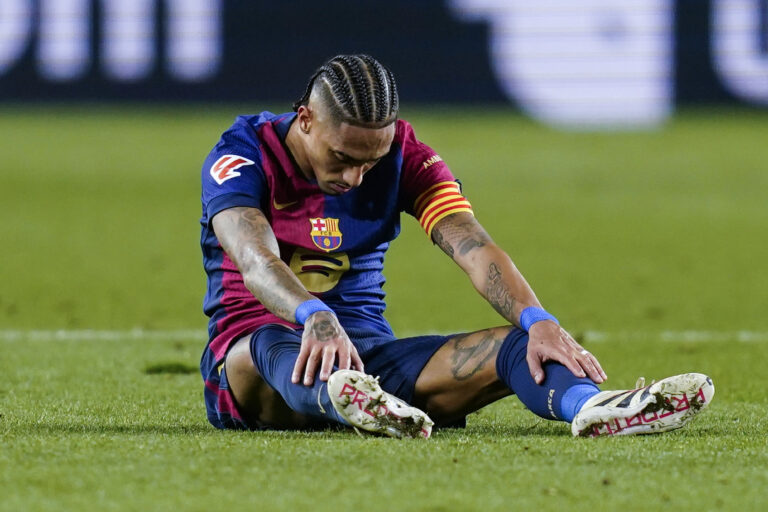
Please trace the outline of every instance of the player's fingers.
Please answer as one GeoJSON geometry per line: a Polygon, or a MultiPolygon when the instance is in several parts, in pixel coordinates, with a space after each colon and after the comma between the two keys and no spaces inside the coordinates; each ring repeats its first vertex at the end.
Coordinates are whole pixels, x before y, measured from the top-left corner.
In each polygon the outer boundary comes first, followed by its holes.
{"type": "Polygon", "coordinates": [[[596,370],[602,379],[601,383],[602,382],[604,382],[608,378],[599,361],[594,355],[590,353],[589,355],[596,370]]]}
{"type": "Polygon", "coordinates": [[[317,371],[318,365],[322,357],[322,352],[318,349],[313,349],[307,359],[304,376],[304,385],[308,386],[312,385],[314,381],[314,377],[317,371]]]}
{"type": "Polygon", "coordinates": [[[338,352],[336,356],[338,363],[338,369],[349,369],[351,365],[351,361],[350,350],[351,345],[344,344],[340,347],[338,352]]]}
{"type": "Polygon", "coordinates": [[[571,350],[564,350],[566,351],[559,352],[551,358],[553,359],[566,367],[575,376],[581,378],[585,377],[586,374],[579,360],[573,354],[571,350]]]}
{"type": "Polygon", "coordinates": [[[304,373],[304,369],[310,352],[308,346],[303,343],[302,344],[294,366],[291,379],[292,383],[297,384],[300,382],[302,373],[304,373]]]}
{"type": "Polygon", "coordinates": [[[337,353],[334,347],[328,346],[322,352],[322,360],[320,372],[320,380],[327,381],[332,371],[334,362],[335,362],[337,353]]]}
{"type": "Polygon", "coordinates": [[[581,351],[583,348],[568,332],[561,328],[561,334],[560,332],[561,339],[567,346],[571,347],[576,350],[581,351]]]}
{"type": "Polygon", "coordinates": [[[590,352],[580,345],[568,332],[561,328],[561,334],[578,354],[577,358],[580,362],[582,367],[593,381],[597,383],[601,383],[608,379],[605,373],[596,357],[590,352]]]}
{"type": "Polygon", "coordinates": [[[554,359],[565,366],[577,377],[583,378],[589,374],[589,365],[586,361],[586,354],[588,354],[575,340],[570,334],[561,327],[560,330],[560,339],[562,343],[562,351],[554,359]]]}
{"type": "Polygon", "coordinates": [[[581,366],[591,380],[598,384],[602,383],[604,381],[603,377],[598,369],[599,365],[593,355],[584,349],[581,349],[579,356],[580,356],[580,362],[581,366]]]}
{"type": "Polygon", "coordinates": [[[357,370],[357,371],[364,372],[364,365],[359,355],[357,350],[354,345],[350,345],[351,347],[350,353],[351,361],[351,367],[357,370]]]}
{"type": "Polygon", "coordinates": [[[539,355],[529,352],[527,355],[527,360],[529,368],[530,373],[534,380],[537,384],[541,384],[544,380],[545,376],[539,357],[539,355]]]}

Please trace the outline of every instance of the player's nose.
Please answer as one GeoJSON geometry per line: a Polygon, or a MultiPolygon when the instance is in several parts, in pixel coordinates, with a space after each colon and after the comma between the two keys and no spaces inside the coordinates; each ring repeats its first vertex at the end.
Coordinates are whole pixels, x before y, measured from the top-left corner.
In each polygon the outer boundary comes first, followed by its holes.
{"type": "Polygon", "coordinates": [[[344,182],[351,187],[355,187],[359,186],[362,182],[364,173],[367,169],[367,165],[360,165],[362,166],[357,166],[346,169],[343,175],[344,182]]]}

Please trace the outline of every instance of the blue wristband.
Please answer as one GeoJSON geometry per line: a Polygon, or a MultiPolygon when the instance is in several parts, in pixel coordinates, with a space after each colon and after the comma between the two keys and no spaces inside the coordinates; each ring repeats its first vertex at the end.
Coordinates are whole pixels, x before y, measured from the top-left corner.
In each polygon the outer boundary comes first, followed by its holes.
{"type": "Polygon", "coordinates": [[[528,307],[523,310],[520,317],[520,323],[523,330],[528,331],[532,325],[538,322],[549,320],[553,321],[559,325],[558,319],[543,309],[538,307],[528,307]]]}
{"type": "Polygon", "coordinates": [[[310,315],[320,311],[327,311],[333,313],[333,310],[322,301],[318,299],[312,299],[304,302],[298,306],[295,312],[296,323],[303,325],[310,315]]]}

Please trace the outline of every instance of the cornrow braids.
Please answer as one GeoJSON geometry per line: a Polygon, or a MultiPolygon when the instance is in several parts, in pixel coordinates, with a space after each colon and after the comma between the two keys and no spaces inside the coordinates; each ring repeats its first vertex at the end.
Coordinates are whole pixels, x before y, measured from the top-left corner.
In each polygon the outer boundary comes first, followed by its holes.
{"type": "Polygon", "coordinates": [[[380,127],[390,124],[396,120],[399,109],[399,98],[393,73],[368,54],[339,55],[329,60],[311,76],[302,98],[292,106],[296,112],[301,105],[306,106],[312,93],[317,92],[328,107],[332,118],[338,122],[346,122],[353,125],[380,127]]]}

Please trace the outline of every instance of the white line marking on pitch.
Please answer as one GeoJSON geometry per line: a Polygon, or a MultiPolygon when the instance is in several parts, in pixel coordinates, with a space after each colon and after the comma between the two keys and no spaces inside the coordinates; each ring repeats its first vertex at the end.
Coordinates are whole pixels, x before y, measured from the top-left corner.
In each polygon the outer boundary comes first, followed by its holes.
{"type": "Polygon", "coordinates": [[[589,330],[584,332],[584,341],[589,342],[610,342],[656,340],[667,342],[703,342],[734,341],[746,343],[757,343],[768,342],[768,331],[752,331],[746,330],[728,331],[667,330],[654,332],[634,331],[612,332],[589,330]]]}
{"type": "Polygon", "coordinates": [[[57,330],[0,330],[0,340],[5,341],[115,341],[128,339],[133,340],[182,340],[195,339],[203,341],[208,339],[207,331],[203,329],[150,330],[136,328],[128,330],[102,330],[92,329],[70,330],[63,329],[57,330]]]}
{"type": "MultiPolygon", "coordinates": [[[[205,342],[208,337],[206,329],[181,329],[157,330],[136,328],[127,330],[109,330],[89,329],[69,330],[65,329],[45,330],[0,329],[0,341],[8,342],[13,341],[102,341],[139,340],[156,341],[169,340],[173,341],[196,340],[205,342]]],[[[669,330],[652,332],[634,331],[606,331],[588,330],[583,332],[583,339],[586,343],[595,342],[612,342],[654,340],[669,342],[702,342],[735,341],[747,343],[759,343],[768,342],[768,331],[752,331],[748,330],[726,331],[669,330]]],[[[407,334],[403,337],[417,336],[425,333],[407,334]]]]}

